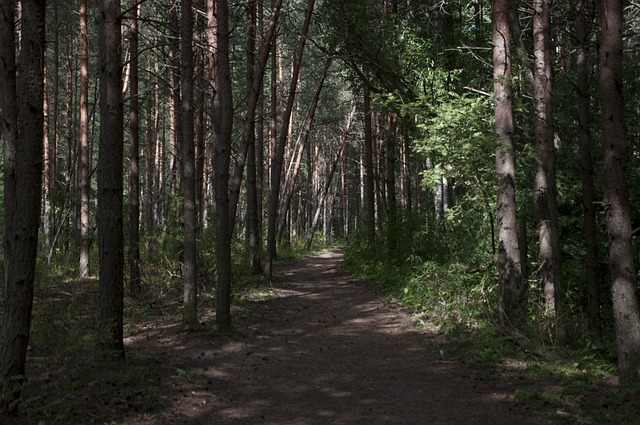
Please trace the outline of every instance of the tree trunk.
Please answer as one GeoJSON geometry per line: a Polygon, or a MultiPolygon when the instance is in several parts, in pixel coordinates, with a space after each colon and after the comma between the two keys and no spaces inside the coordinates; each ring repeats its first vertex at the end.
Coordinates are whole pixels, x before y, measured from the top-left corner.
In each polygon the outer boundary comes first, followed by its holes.
{"type": "Polygon", "coordinates": [[[80,74],[79,101],[80,105],[79,130],[79,179],[80,201],[80,234],[81,242],[79,264],[79,278],[87,278],[90,276],[90,251],[91,247],[90,224],[90,193],[89,140],[88,136],[89,130],[88,99],[88,47],[87,12],[87,0],[80,0],[80,74]]]}
{"type": "Polygon", "coordinates": [[[582,192],[583,220],[586,253],[585,264],[586,268],[585,273],[587,306],[589,318],[589,330],[591,337],[594,341],[600,341],[602,334],[600,315],[600,294],[597,276],[598,257],[595,194],[593,179],[593,164],[591,148],[589,75],[589,44],[586,19],[587,12],[587,0],[577,0],[575,6],[575,18],[576,56],[577,90],[578,94],[577,107],[579,130],[579,140],[582,192]]]}
{"type": "MultiPolygon", "coordinates": [[[[195,103],[193,107],[194,111],[194,120],[196,147],[195,153],[196,157],[195,161],[196,191],[197,229],[199,235],[206,228],[208,212],[208,197],[207,186],[208,163],[206,160],[208,153],[206,139],[206,113],[205,91],[203,87],[198,87],[196,90],[194,99],[195,103]]],[[[203,61],[199,60],[196,67],[196,71],[200,77],[204,77],[205,67],[203,61]]]]}
{"type": "MultiPolygon", "coordinates": [[[[257,239],[260,245],[260,255],[262,254],[263,228],[263,203],[265,159],[265,116],[264,93],[264,83],[260,91],[257,109],[256,144],[255,152],[256,158],[256,180],[257,202],[257,215],[258,221],[257,226],[257,239]]],[[[264,4],[262,0],[258,4],[258,24],[262,36],[264,4]]],[[[271,46],[268,50],[271,51],[271,46]]]]}
{"type": "Polygon", "coordinates": [[[51,237],[50,218],[50,211],[48,207],[51,194],[49,190],[50,186],[51,173],[50,166],[50,147],[49,128],[50,124],[49,103],[49,80],[47,75],[49,71],[48,60],[49,54],[45,48],[43,64],[43,111],[44,115],[43,126],[43,155],[44,155],[42,191],[42,205],[43,209],[41,213],[42,215],[43,233],[45,246],[50,246],[51,237]]]}
{"type": "Polygon", "coordinates": [[[216,249],[218,278],[217,291],[216,322],[221,329],[225,330],[230,328],[231,324],[230,306],[231,302],[231,223],[229,209],[229,175],[233,118],[233,110],[232,87],[229,57],[229,25],[228,4],[226,0],[217,0],[214,14],[214,0],[208,0],[209,40],[212,48],[214,36],[211,32],[215,30],[215,45],[217,49],[211,51],[210,55],[216,54],[215,80],[216,94],[214,98],[214,133],[215,177],[216,219],[217,232],[216,241],[216,249]]]}
{"type": "Polygon", "coordinates": [[[59,3],[54,3],[53,8],[54,17],[53,40],[53,70],[52,112],[51,117],[52,129],[48,149],[45,145],[45,177],[49,182],[42,188],[48,192],[48,196],[42,199],[49,202],[44,206],[46,213],[44,218],[45,234],[45,245],[47,249],[52,250],[55,238],[56,230],[56,202],[54,194],[57,186],[57,162],[59,122],[59,37],[60,31],[58,13],[59,3]]]}
{"type": "Polygon", "coordinates": [[[15,211],[14,203],[17,197],[16,190],[16,151],[18,144],[18,115],[16,69],[14,33],[15,29],[14,14],[14,2],[9,0],[0,0],[0,6],[2,13],[0,17],[0,39],[7,40],[0,44],[0,92],[4,94],[0,99],[0,108],[2,112],[2,119],[0,123],[2,131],[3,147],[3,162],[4,192],[3,202],[4,216],[4,226],[3,243],[4,265],[3,294],[6,301],[7,293],[7,283],[9,282],[8,265],[12,259],[11,255],[12,247],[13,222],[15,211]]]}
{"type": "Polygon", "coordinates": [[[284,187],[283,194],[283,198],[279,210],[279,221],[277,234],[277,238],[281,237],[284,231],[286,215],[289,211],[297,177],[298,176],[305,147],[308,142],[309,135],[319,100],[329,68],[332,61],[330,57],[326,62],[321,78],[313,98],[312,98],[308,114],[301,134],[298,141],[299,142],[298,149],[295,156],[295,163],[292,172],[288,174],[284,187]]]}
{"type": "Polygon", "coordinates": [[[364,163],[365,172],[364,193],[364,225],[366,230],[368,245],[372,251],[375,251],[376,234],[375,213],[375,186],[373,160],[373,145],[372,122],[372,118],[370,102],[371,99],[368,87],[364,85],[364,142],[365,149],[364,154],[365,158],[364,163]]]}
{"type": "Polygon", "coordinates": [[[130,0],[131,11],[130,26],[130,53],[131,57],[130,66],[130,149],[129,182],[129,287],[132,294],[139,295],[141,289],[140,284],[140,185],[139,164],[140,160],[139,145],[139,97],[138,24],[138,7],[137,0],[130,0]]]}
{"type": "Polygon", "coordinates": [[[123,331],[124,238],[123,233],[123,116],[121,42],[121,16],[119,0],[99,0],[98,43],[99,47],[98,64],[100,83],[100,117],[99,154],[97,176],[99,251],[100,270],[99,275],[99,298],[98,317],[99,341],[102,348],[115,358],[124,358],[123,331]]]}
{"type": "Polygon", "coordinates": [[[0,104],[2,111],[2,134],[5,145],[5,180],[4,204],[5,210],[5,301],[0,340],[0,414],[16,411],[25,377],[25,365],[30,332],[41,203],[43,162],[44,92],[45,10],[45,3],[37,0],[22,0],[21,5],[21,47],[17,65],[15,54],[14,2],[2,0],[0,4],[0,35],[3,41],[0,50],[0,87],[3,95],[0,104]],[[18,123],[29,123],[20,127],[18,123]]]}
{"type": "Polygon", "coordinates": [[[539,258],[541,270],[545,311],[555,319],[556,343],[561,346],[566,345],[566,331],[564,323],[564,288],[562,283],[559,220],[556,183],[556,164],[554,144],[552,97],[552,61],[550,47],[550,21],[549,0],[534,0],[533,30],[534,34],[534,105],[536,113],[535,142],[538,159],[534,181],[534,208],[538,222],[537,226],[539,242],[539,258]]]}
{"type": "MultiPolygon", "coordinates": [[[[169,34],[169,90],[170,94],[169,109],[170,132],[169,137],[169,165],[168,176],[169,192],[172,197],[176,194],[178,180],[181,176],[181,162],[182,128],[180,111],[181,107],[180,80],[181,82],[180,69],[180,24],[177,11],[179,5],[172,0],[168,0],[171,4],[169,12],[169,34]]],[[[168,213],[171,214],[171,208],[168,213]]]]}
{"type": "Polygon", "coordinates": [[[129,90],[131,100],[129,114],[129,129],[131,140],[129,166],[129,288],[132,294],[139,295],[141,290],[140,285],[140,130],[139,113],[140,103],[138,97],[139,80],[138,75],[138,7],[137,0],[130,0],[131,12],[131,17],[129,31],[129,46],[131,57],[129,76],[130,83],[129,90]]]}
{"type": "Polygon", "coordinates": [[[181,147],[182,157],[182,172],[184,239],[183,264],[182,268],[184,289],[183,290],[183,305],[182,320],[184,326],[193,326],[198,324],[197,309],[197,274],[196,227],[197,219],[195,181],[195,155],[193,97],[194,60],[193,55],[193,14],[191,0],[181,0],[181,20],[180,24],[181,42],[181,105],[182,143],[181,147]]]}
{"type": "Polygon", "coordinates": [[[271,279],[273,272],[273,265],[276,255],[276,229],[281,176],[285,149],[287,144],[288,130],[295,97],[296,90],[304,49],[313,11],[315,0],[308,0],[304,21],[293,63],[293,71],[291,76],[290,87],[286,107],[283,113],[280,138],[275,154],[271,169],[272,173],[271,189],[268,201],[268,229],[267,248],[265,268],[265,275],[271,279]]]}
{"type": "MultiPolygon", "coordinates": [[[[159,186],[156,180],[156,150],[158,130],[159,88],[158,80],[159,68],[158,57],[154,54],[153,59],[149,59],[149,63],[153,60],[154,77],[152,83],[153,96],[149,98],[147,118],[146,151],[145,165],[146,169],[146,212],[145,229],[148,237],[153,237],[155,230],[155,216],[157,211],[156,204],[157,191],[159,186]]],[[[150,64],[149,69],[152,69],[150,64]]]]}
{"type": "Polygon", "coordinates": [[[73,193],[74,189],[75,175],[76,166],[75,165],[76,156],[73,120],[74,113],[73,74],[74,69],[73,62],[71,30],[67,35],[66,56],[66,74],[65,78],[66,96],[66,118],[65,122],[66,130],[66,159],[64,181],[63,209],[67,210],[61,218],[60,225],[66,229],[67,235],[65,243],[70,250],[72,244],[72,240],[76,239],[76,229],[77,221],[74,220],[76,203],[72,202],[75,198],[73,193]]]}
{"type": "Polygon", "coordinates": [[[623,22],[622,0],[602,0],[599,4],[599,13],[601,24],[599,59],[599,95],[602,112],[605,190],[604,201],[609,239],[609,256],[614,318],[618,356],[618,366],[620,378],[624,380],[638,380],[640,376],[640,314],[638,306],[636,272],[634,261],[634,252],[631,242],[631,228],[629,194],[627,178],[628,160],[628,147],[624,125],[624,109],[622,64],[623,42],[622,38],[623,22]]]}
{"type": "Polygon", "coordinates": [[[388,215],[387,246],[389,254],[395,253],[397,249],[397,234],[398,230],[397,213],[397,200],[395,178],[396,144],[397,118],[395,113],[390,113],[388,117],[387,133],[384,141],[386,158],[385,171],[386,202],[388,215]]]}
{"type": "MultiPolygon", "coordinates": [[[[329,171],[327,177],[322,194],[317,204],[311,225],[307,232],[305,247],[306,250],[310,250],[317,227],[319,221],[320,215],[327,200],[333,177],[336,169],[346,145],[346,140],[351,127],[356,110],[356,104],[354,101],[348,116],[340,138],[340,145],[338,151],[329,171]]],[[[329,226],[328,220],[325,220],[325,224],[329,226]]]]}
{"type": "Polygon", "coordinates": [[[513,129],[510,40],[509,25],[509,0],[493,0],[492,6],[493,60],[493,68],[495,107],[496,145],[497,202],[498,256],[498,276],[500,291],[500,301],[501,317],[503,322],[518,322],[523,319],[522,308],[524,304],[524,295],[517,232],[515,193],[515,172],[514,149],[512,137],[513,129]]]}
{"type": "MultiPolygon", "coordinates": [[[[260,258],[261,242],[259,238],[258,201],[256,166],[256,128],[254,119],[249,120],[248,109],[252,106],[250,99],[252,95],[254,81],[256,77],[255,56],[257,5],[256,0],[249,0],[246,13],[246,44],[247,66],[246,76],[247,98],[247,113],[245,125],[246,130],[243,136],[247,139],[243,142],[248,143],[247,174],[247,187],[246,191],[247,213],[246,237],[247,241],[249,269],[257,275],[261,270],[260,258]]],[[[233,210],[233,201],[230,201],[230,217],[236,216],[233,210]]],[[[262,89],[259,86],[258,97],[262,89]]],[[[253,108],[257,108],[257,100],[253,108]]]]}
{"type": "Polygon", "coordinates": [[[251,140],[248,136],[251,131],[255,131],[255,118],[258,100],[261,92],[266,66],[271,48],[270,48],[276,37],[276,29],[282,3],[282,0],[275,0],[272,6],[272,12],[264,39],[261,43],[259,48],[257,65],[253,73],[253,77],[251,83],[248,87],[246,113],[243,128],[243,144],[238,153],[236,160],[236,165],[233,176],[230,183],[230,211],[231,227],[234,227],[236,213],[239,199],[243,173],[247,154],[251,140]]]}

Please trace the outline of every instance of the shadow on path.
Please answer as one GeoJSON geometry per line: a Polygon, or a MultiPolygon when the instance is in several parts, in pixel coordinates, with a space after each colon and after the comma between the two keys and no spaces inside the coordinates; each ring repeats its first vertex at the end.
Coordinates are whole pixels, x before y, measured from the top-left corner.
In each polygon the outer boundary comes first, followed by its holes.
{"type": "Polygon", "coordinates": [[[127,423],[245,424],[543,424],[509,400],[513,389],[510,383],[496,380],[477,381],[460,365],[441,356],[435,334],[427,329],[416,327],[407,311],[393,303],[389,303],[371,286],[353,279],[339,268],[341,253],[324,253],[306,259],[299,263],[280,266],[271,294],[245,303],[244,312],[237,321],[240,333],[206,348],[194,341],[169,347],[173,367],[184,372],[181,380],[173,376],[174,384],[183,388],[166,403],[172,406],[152,417],[127,423]]]}

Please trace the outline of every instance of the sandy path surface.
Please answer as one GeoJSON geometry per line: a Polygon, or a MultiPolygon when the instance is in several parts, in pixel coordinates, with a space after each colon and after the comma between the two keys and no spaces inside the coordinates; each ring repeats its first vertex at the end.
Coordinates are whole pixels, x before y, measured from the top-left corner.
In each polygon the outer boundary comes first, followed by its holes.
{"type": "Polygon", "coordinates": [[[398,305],[390,303],[371,286],[353,279],[337,266],[342,254],[333,252],[316,255],[296,264],[282,265],[268,294],[242,303],[243,311],[236,321],[239,331],[229,337],[217,338],[209,347],[202,343],[202,334],[178,342],[172,337],[160,337],[151,345],[165,346],[161,353],[182,376],[171,377],[164,383],[178,389],[166,399],[166,409],[125,422],[131,424],[398,424],[530,424],[543,422],[510,401],[514,386],[498,379],[477,380],[461,365],[443,356],[435,332],[415,325],[410,313],[398,305]]]}

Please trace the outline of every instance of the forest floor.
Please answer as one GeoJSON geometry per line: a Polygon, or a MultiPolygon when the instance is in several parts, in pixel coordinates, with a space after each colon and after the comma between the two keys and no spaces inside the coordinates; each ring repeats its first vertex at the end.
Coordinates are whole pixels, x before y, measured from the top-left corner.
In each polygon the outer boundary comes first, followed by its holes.
{"type": "MultiPolygon", "coordinates": [[[[100,362],[91,347],[84,348],[77,333],[70,342],[59,335],[51,335],[49,344],[67,345],[75,348],[52,358],[43,343],[44,337],[38,333],[28,358],[29,381],[23,393],[24,401],[19,418],[0,418],[0,423],[23,424],[98,424],[121,425],[182,424],[526,424],[581,423],[545,403],[520,403],[514,395],[521,388],[553,384],[513,379],[513,370],[522,366],[515,360],[478,372],[449,356],[446,341],[432,327],[417,324],[415,316],[398,304],[388,300],[374,286],[351,277],[339,267],[341,252],[329,252],[308,257],[300,261],[280,264],[274,282],[249,289],[234,303],[234,331],[222,333],[215,331],[213,313],[207,313],[202,328],[185,332],[179,324],[178,316],[163,314],[163,308],[155,306],[126,329],[126,361],[114,364],[100,362]]],[[[36,299],[36,304],[46,301],[43,297],[36,299]]],[[[72,329],[74,321],[63,325],[72,329]]]]}

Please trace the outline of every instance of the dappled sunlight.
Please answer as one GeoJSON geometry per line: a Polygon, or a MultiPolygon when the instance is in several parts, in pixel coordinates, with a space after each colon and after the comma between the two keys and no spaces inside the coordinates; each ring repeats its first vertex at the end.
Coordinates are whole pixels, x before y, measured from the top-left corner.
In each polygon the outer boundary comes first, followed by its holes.
{"type": "Polygon", "coordinates": [[[510,424],[545,423],[531,420],[516,408],[512,383],[492,379],[485,382],[476,379],[458,363],[447,357],[439,347],[437,334],[430,328],[416,326],[415,316],[396,303],[389,302],[372,287],[349,276],[335,265],[339,257],[331,254],[308,258],[301,263],[283,266],[270,287],[268,297],[239,297],[233,329],[227,333],[217,332],[212,311],[203,310],[201,327],[186,330],[173,318],[149,316],[129,332],[125,340],[127,349],[126,378],[119,377],[121,372],[99,373],[87,384],[106,401],[101,408],[112,416],[99,419],[108,423],[122,425],[239,423],[244,424],[358,424],[389,423],[444,424],[510,424]]]}
{"type": "Polygon", "coordinates": [[[516,420],[503,403],[510,401],[507,392],[471,380],[456,362],[441,359],[433,331],[415,326],[411,314],[395,304],[387,304],[371,287],[353,280],[335,266],[335,256],[327,254],[323,257],[310,257],[301,265],[289,266],[279,274],[274,285],[275,297],[259,300],[245,300],[243,309],[253,312],[237,324],[243,329],[242,334],[216,337],[215,348],[205,350],[194,348],[187,359],[181,343],[173,346],[176,367],[195,361],[186,375],[172,378],[185,381],[194,389],[186,397],[178,398],[181,412],[187,411],[185,404],[195,406],[196,416],[185,414],[180,421],[191,423],[262,423],[295,424],[354,423],[486,423],[484,419],[491,418],[491,423],[528,423],[522,415],[516,420]]]}

